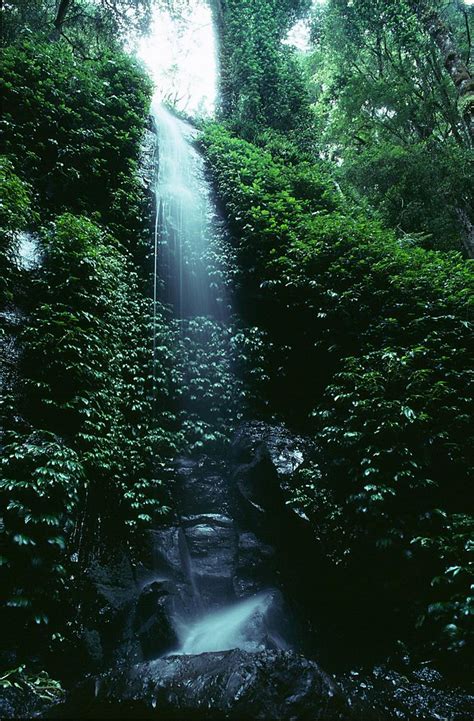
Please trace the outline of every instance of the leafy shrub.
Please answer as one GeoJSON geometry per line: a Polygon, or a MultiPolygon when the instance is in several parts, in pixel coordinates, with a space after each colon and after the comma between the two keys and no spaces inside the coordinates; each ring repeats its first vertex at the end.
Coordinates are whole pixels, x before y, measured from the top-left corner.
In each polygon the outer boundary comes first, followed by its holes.
{"type": "Polygon", "coordinates": [[[118,52],[105,54],[100,60],[77,59],[68,45],[61,43],[46,43],[39,38],[8,47],[4,52],[0,81],[5,99],[2,124],[5,151],[21,178],[32,183],[38,194],[38,206],[44,218],[50,218],[59,212],[92,213],[122,241],[135,249],[144,229],[142,211],[145,201],[143,188],[137,177],[137,167],[140,143],[146,125],[151,89],[150,81],[130,57],[118,52]]]}
{"type": "Polygon", "coordinates": [[[44,703],[49,704],[60,701],[64,696],[64,691],[59,681],[50,677],[46,671],[34,672],[28,669],[24,664],[17,667],[6,670],[0,671],[0,688],[8,694],[9,690],[18,690],[25,693],[28,700],[27,704],[31,706],[32,698],[36,699],[40,707],[44,703]]]}
{"type": "Polygon", "coordinates": [[[0,156],[0,189],[1,193],[0,212],[0,308],[8,300],[12,299],[13,295],[12,282],[16,271],[15,257],[17,249],[18,232],[26,229],[31,218],[30,197],[30,188],[14,173],[12,164],[6,157],[0,156]]]}
{"type": "Polygon", "coordinates": [[[3,588],[7,607],[37,624],[48,624],[52,609],[57,613],[61,603],[60,595],[66,576],[63,558],[80,491],[84,484],[84,472],[77,453],[66,446],[53,434],[45,432],[36,432],[28,436],[14,436],[4,450],[0,488],[1,509],[4,526],[1,555],[5,584],[3,588]]]}
{"type": "MultiPolygon", "coordinates": [[[[433,602],[430,581],[443,573],[448,555],[450,566],[465,568],[463,543],[447,548],[446,519],[459,518],[468,492],[473,442],[468,410],[472,397],[472,375],[470,371],[472,283],[470,268],[457,253],[443,254],[400,245],[393,234],[362,215],[350,216],[321,173],[303,163],[282,164],[272,135],[271,153],[229,135],[225,128],[208,127],[203,140],[217,191],[226,209],[235,239],[241,291],[252,300],[247,304],[241,300],[243,310],[266,334],[272,346],[266,384],[270,412],[278,412],[285,420],[315,436],[319,450],[317,464],[301,470],[294,480],[293,503],[305,506],[330,564],[341,571],[337,583],[349,585],[360,626],[377,636],[377,623],[384,624],[388,612],[398,634],[411,633],[433,602]],[[422,550],[415,540],[421,535],[427,540],[422,550]]],[[[457,582],[464,587],[445,587],[444,626],[459,628],[460,643],[445,643],[441,624],[437,626],[434,648],[462,651],[467,627],[459,618],[464,612],[469,575],[464,570],[457,582]]],[[[426,642],[419,627],[418,643],[426,642]]]]}
{"type": "Polygon", "coordinates": [[[81,454],[88,478],[93,480],[96,502],[99,506],[109,502],[112,488],[122,488],[122,501],[127,503],[130,523],[150,518],[150,508],[159,506],[157,498],[146,498],[149,485],[156,493],[158,481],[144,483],[150,470],[153,447],[151,383],[152,364],[150,303],[140,295],[137,276],[113,239],[91,221],[67,214],[57,219],[44,238],[44,266],[38,291],[41,301],[32,314],[24,336],[25,352],[23,360],[28,402],[25,412],[35,425],[67,437],[81,454]]]}

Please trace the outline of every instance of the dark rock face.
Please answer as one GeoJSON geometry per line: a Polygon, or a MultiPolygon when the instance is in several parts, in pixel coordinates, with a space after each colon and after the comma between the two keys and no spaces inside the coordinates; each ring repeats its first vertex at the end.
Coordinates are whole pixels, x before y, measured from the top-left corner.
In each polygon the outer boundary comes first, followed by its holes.
{"type": "Polygon", "coordinates": [[[163,654],[171,652],[179,647],[179,640],[172,622],[173,610],[169,603],[169,592],[166,584],[158,582],[152,582],[141,594],[136,605],[133,626],[133,630],[138,637],[144,658],[155,658],[163,654]]]}
{"type": "Polygon", "coordinates": [[[308,567],[316,576],[318,557],[312,533],[304,514],[286,505],[294,469],[316,457],[310,441],[292,434],[284,427],[255,422],[243,425],[236,435],[226,464],[204,456],[198,459],[178,458],[175,463],[175,520],[148,532],[148,549],[142,555],[142,565],[134,568],[126,554],[117,552],[108,564],[93,564],[86,575],[90,598],[89,625],[83,628],[91,669],[116,668],[82,686],[49,717],[78,718],[152,718],[180,720],[249,719],[379,721],[466,721],[474,716],[471,697],[447,688],[437,671],[425,669],[403,675],[383,668],[338,677],[339,688],[316,664],[296,651],[318,652],[317,626],[324,622],[324,615],[315,612],[317,593],[307,582],[308,567]],[[236,638],[242,649],[209,652],[213,645],[200,646],[200,620],[206,628],[207,614],[235,608],[243,599],[267,597],[271,600],[250,613],[236,638]],[[172,655],[182,648],[191,655],[172,655]],[[190,627],[197,635],[189,640],[190,627]]]}
{"type": "Polygon", "coordinates": [[[291,475],[304,461],[310,446],[309,440],[301,436],[295,436],[283,425],[270,425],[261,421],[253,421],[241,425],[236,434],[233,443],[233,454],[237,462],[244,461],[251,462],[256,459],[266,456],[274,468],[280,478],[291,475]]]}
{"type": "Polygon", "coordinates": [[[268,587],[274,584],[277,572],[276,559],[276,552],[274,547],[264,543],[251,531],[242,531],[239,535],[235,571],[233,581],[236,596],[241,597],[257,592],[262,588],[268,587]]]}
{"type": "Polygon", "coordinates": [[[197,656],[174,656],[106,674],[77,691],[68,703],[57,709],[50,717],[61,718],[98,718],[107,717],[124,718],[229,719],[295,720],[300,719],[334,721],[348,718],[348,708],[332,679],[321,670],[316,663],[291,652],[269,651],[251,654],[235,650],[226,652],[201,654],[197,656]]]}
{"type": "Polygon", "coordinates": [[[293,524],[296,515],[288,511],[280,483],[302,459],[301,442],[295,443],[282,426],[272,427],[259,423],[245,425],[237,435],[231,461],[225,464],[206,457],[194,459],[178,458],[175,463],[175,481],[173,495],[176,505],[176,519],[168,525],[148,531],[148,551],[143,552],[140,566],[134,568],[125,553],[117,551],[108,563],[94,562],[87,571],[85,587],[88,603],[82,635],[84,649],[92,669],[97,670],[126,660],[131,664],[154,659],[179,649],[183,633],[192,620],[244,598],[273,589],[271,610],[266,618],[264,631],[258,630],[259,647],[282,648],[294,647],[294,635],[291,631],[292,617],[282,585],[281,557],[276,544],[286,545],[288,539],[280,523],[282,515],[293,524]],[[262,504],[257,523],[253,523],[247,511],[248,503],[252,506],[262,504]],[[266,532],[274,524],[277,533],[266,532]]]}
{"type": "MultiPolygon", "coordinates": [[[[265,526],[271,521],[279,523],[296,513],[286,506],[288,483],[289,479],[296,469],[303,464],[313,449],[309,440],[292,434],[282,425],[269,425],[262,422],[250,422],[242,425],[236,434],[232,446],[232,458],[234,467],[233,482],[245,515],[257,526],[265,526]]],[[[299,518],[305,518],[303,513],[298,513],[299,518]]]]}
{"type": "Polygon", "coordinates": [[[238,533],[236,526],[231,518],[218,514],[201,514],[186,517],[182,519],[190,561],[193,580],[198,589],[202,605],[206,608],[211,608],[216,604],[222,604],[223,599],[233,599],[233,588],[232,581],[235,571],[235,559],[237,551],[238,533]]]}
{"type": "Polygon", "coordinates": [[[135,663],[143,659],[139,641],[132,627],[134,606],[137,593],[135,578],[130,560],[124,551],[118,549],[110,555],[107,562],[94,560],[84,574],[82,580],[83,609],[81,619],[81,629],[82,651],[90,667],[97,670],[105,665],[126,659],[131,663],[135,663]]]}
{"type": "Polygon", "coordinates": [[[214,513],[228,515],[231,507],[230,492],[228,480],[228,469],[221,464],[210,463],[206,458],[198,459],[178,458],[175,464],[176,484],[174,494],[174,499],[178,508],[183,515],[202,513],[214,513]]]}

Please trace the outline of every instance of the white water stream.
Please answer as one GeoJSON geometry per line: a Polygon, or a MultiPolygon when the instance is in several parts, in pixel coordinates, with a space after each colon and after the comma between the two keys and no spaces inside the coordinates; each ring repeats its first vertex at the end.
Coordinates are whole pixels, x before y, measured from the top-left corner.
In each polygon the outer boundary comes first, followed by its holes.
{"type": "Polygon", "coordinates": [[[262,625],[261,620],[267,611],[271,601],[271,594],[263,593],[239,601],[224,608],[205,615],[187,627],[183,628],[183,641],[179,652],[183,654],[197,654],[214,651],[222,651],[237,648],[248,651],[256,651],[264,648],[263,638],[260,638],[262,625]]]}
{"type": "MultiPolygon", "coordinates": [[[[175,69],[171,74],[166,71],[167,55],[172,56],[176,49],[162,41],[167,21],[158,24],[162,14],[155,17],[155,34],[142,45],[139,53],[151,70],[157,87],[152,109],[158,140],[157,164],[158,169],[155,187],[156,209],[154,240],[154,291],[155,325],[157,302],[163,301],[171,306],[175,318],[186,329],[186,320],[205,317],[225,327],[230,314],[229,300],[226,292],[227,264],[229,260],[223,224],[217,211],[210,182],[206,177],[204,160],[195,144],[197,131],[165,106],[162,101],[183,96],[186,102],[178,101],[175,106],[181,109],[212,112],[215,94],[215,47],[209,5],[196,0],[197,15],[188,17],[187,38],[188,45],[184,56],[175,56],[175,69]],[[208,75],[200,82],[188,82],[199,68],[208,75]],[[189,38],[202,38],[198,53],[189,38]],[[180,92],[179,85],[181,75],[187,80],[185,91],[180,92]],[[170,90],[168,81],[174,77],[175,81],[170,90]],[[191,32],[194,20],[196,33],[191,32]],[[194,68],[189,61],[194,57],[194,68]],[[164,58],[158,53],[164,51],[164,58]]],[[[175,620],[181,631],[179,654],[194,654],[238,648],[253,652],[265,647],[265,615],[271,603],[272,593],[264,593],[231,602],[211,611],[201,598],[194,578],[192,564],[189,558],[190,568],[182,570],[190,577],[195,599],[195,614],[188,618],[175,620]]],[[[171,25],[172,41],[178,48],[184,37],[177,26],[171,25]]],[[[193,342],[206,343],[205,335],[193,338],[193,342]]]]}
{"type": "Polygon", "coordinates": [[[177,117],[159,102],[154,102],[152,110],[158,136],[158,174],[155,188],[156,200],[155,244],[155,302],[158,297],[172,305],[176,318],[186,318],[200,316],[211,316],[217,319],[223,319],[226,308],[222,262],[219,256],[219,227],[211,187],[205,176],[204,160],[193,144],[197,131],[190,125],[177,117]],[[162,280],[162,293],[158,288],[159,280],[162,280]]]}

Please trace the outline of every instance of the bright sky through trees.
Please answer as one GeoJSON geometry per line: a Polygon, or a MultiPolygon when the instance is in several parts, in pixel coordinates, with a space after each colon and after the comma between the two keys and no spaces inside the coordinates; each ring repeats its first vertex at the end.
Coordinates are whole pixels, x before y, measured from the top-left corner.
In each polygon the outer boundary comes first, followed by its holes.
{"type": "Polygon", "coordinates": [[[174,105],[180,110],[191,113],[212,114],[214,109],[216,94],[216,59],[215,40],[211,12],[208,3],[202,0],[197,0],[192,7],[184,8],[178,18],[172,17],[170,13],[155,6],[149,36],[138,40],[136,54],[143,60],[150,72],[156,85],[157,92],[161,99],[174,105]]]}

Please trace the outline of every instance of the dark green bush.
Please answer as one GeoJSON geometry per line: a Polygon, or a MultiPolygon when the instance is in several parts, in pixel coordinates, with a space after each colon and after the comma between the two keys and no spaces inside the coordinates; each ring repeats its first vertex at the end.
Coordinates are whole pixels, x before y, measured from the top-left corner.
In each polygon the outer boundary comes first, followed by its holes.
{"type": "Polygon", "coordinates": [[[222,128],[211,126],[203,136],[211,171],[234,233],[241,287],[253,303],[242,303],[244,312],[266,332],[273,345],[266,389],[271,411],[276,411],[288,422],[314,436],[319,449],[317,464],[302,470],[296,479],[292,503],[306,507],[330,565],[340,570],[339,582],[352,597],[361,628],[377,629],[389,613],[395,632],[409,637],[418,626],[418,643],[426,642],[423,625],[438,619],[430,628],[436,639],[430,642],[433,649],[464,652],[467,630],[465,613],[469,575],[466,569],[466,534],[458,533],[460,541],[449,545],[447,528],[460,520],[468,496],[473,442],[469,408],[472,401],[471,342],[472,273],[458,253],[444,254],[401,246],[392,233],[362,216],[352,217],[316,169],[294,163],[285,166],[272,146],[272,154],[231,136],[222,128]],[[443,586],[444,605],[437,607],[431,583],[448,573],[448,565],[464,569],[456,574],[456,584],[443,586]]]}
{"type": "Polygon", "coordinates": [[[22,181],[14,171],[12,163],[6,157],[0,156],[0,189],[1,193],[0,212],[0,309],[4,306],[5,302],[12,300],[13,296],[12,284],[17,270],[16,255],[18,248],[18,233],[27,229],[28,225],[31,220],[31,192],[27,184],[22,181]]]}
{"type": "Polygon", "coordinates": [[[143,232],[143,188],[136,175],[140,144],[146,124],[151,90],[150,81],[129,56],[119,52],[107,53],[99,60],[77,59],[68,45],[63,43],[46,43],[39,38],[8,47],[4,51],[0,83],[4,94],[4,110],[2,124],[5,151],[19,176],[33,185],[38,194],[38,206],[44,219],[50,218],[59,212],[94,213],[95,219],[110,227],[119,240],[136,249],[138,239],[143,232]]]}

